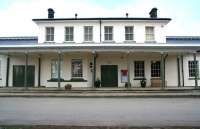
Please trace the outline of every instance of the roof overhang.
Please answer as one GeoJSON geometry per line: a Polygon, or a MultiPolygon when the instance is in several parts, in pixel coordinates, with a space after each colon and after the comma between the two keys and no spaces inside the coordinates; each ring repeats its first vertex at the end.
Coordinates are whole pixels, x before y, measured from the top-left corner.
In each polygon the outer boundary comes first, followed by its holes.
{"type": "Polygon", "coordinates": [[[199,50],[200,46],[200,44],[176,44],[156,43],[131,43],[114,43],[116,44],[110,43],[96,43],[86,44],[82,43],[64,44],[59,43],[55,44],[46,44],[26,45],[0,45],[0,53],[19,52],[25,52],[23,53],[30,52],[37,52],[35,53],[44,52],[82,52],[86,51],[90,52],[97,51],[97,52],[106,51],[113,52],[111,51],[122,52],[184,52],[182,53],[189,52],[196,52],[199,50]]]}

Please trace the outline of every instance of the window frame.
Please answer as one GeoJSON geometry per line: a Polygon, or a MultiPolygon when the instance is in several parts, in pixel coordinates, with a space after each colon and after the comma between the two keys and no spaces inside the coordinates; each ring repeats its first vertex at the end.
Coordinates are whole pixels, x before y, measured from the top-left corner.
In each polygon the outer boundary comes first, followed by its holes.
{"type": "Polygon", "coordinates": [[[134,41],[134,26],[125,26],[125,41],[134,41]],[[127,32],[127,29],[131,29],[129,28],[132,28],[132,32],[129,30],[129,32],[127,32]],[[126,38],[129,37],[128,39],[126,38]],[[132,39],[131,40],[131,38],[132,38],[132,39]]]}
{"type": "MultiPolygon", "coordinates": [[[[58,79],[58,59],[51,59],[51,79],[58,79]],[[53,65],[56,65],[55,68],[56,66],[55,70],[56,68],[54,75],[55,73],[57,77],[53,77],[53,65]],[[56,64],[53,64],[54,63],[56,64]]],[[[60,73],[60,78],[62,78],[63,74],[63,61],[61,58],[61,62],[60,73]]]]}
{"type": "Polygon", "coordinates": [[[160,78],[161,76],[161,72],[160,74],[161,70],[161,62],[159,61],[151,61],[151,78],[160,78]],[[159,67],[158,65],[159,63],[159,67]]]}
{"type": "MultiPolygon", "coordinates": [[[[71,77],[74,78],[83,78],[83,60],[81,59],[71,59],[71,77]],[[72,65],[74,65],[74,62],[78,62],[79,60],[81,63],[81,67],[80,65],[81,71],[80,69],[81,73],[74,74],[74,68],[76,68],[72,65]]],[[[79,72],[79,71],[78,70],[78,72],[79,72]]]]}
{"type": "Polygon", "coordinates": [[[197,60],[196,62],[198,63],[196,65],[198,66],[195,68],[194,60],[189,60],[188,63],[188,72],[189,78],[195,78],[195,69],[197,69],[197,76],[199,79],[199,61],[197,60]]]}
{"type": "Polygon", "coordinates": [[[114,31],[113,26],[104,26],[104,41],[113,41],[114,37],[113,39],[114,35],[113,37],[114,33],[113,34],[114,31]],[[108,32],[106,32],[106,29],[108,29],[108,32]],[[112,31],[109,30],[110,28],[111,30],[112,31]],[[105,38],[108,37],[107,39],[105,38]]]}
{"type": "Polygon", "coordinates": [[[145,78],[145,61],[134,61],[134,77],[137,78],[145,78]],[[137,65],[141,65],[142,64],[142,66],[138,66],[138,67],[137,66],[137,65]],[[141,64],[137,64],[137,63],[141,63],[141,64]],[[137,69],[139,67],[141,68],[137,69]],[[137,72],[138,72],[138,73],[137,74],[137,72]]]}
{"type": "Polygon", "coordinates": [[[145,26],[145,39],[147,42],[151,42],[155,41],[155,27],[153,26],[145,26]],[[148,28],[152,28],[152,32],[149,31],[148,28]]]}
{"type": "Polygon", "coordinates": [[[65,42],[74,42],[74,27],[72,26],[65,26],[64,39],[65,42]],[[69,32],[67,35],[67,29],[69,29],[68,32],[69,32]],[[68,41],[67,39],[68,37],[68,41]],[[72,29],[72,30],[71,31],[71,29],[72,29]]]}
{"type": "Polygon", "coordinates": [[[51,26],[47,27],[45,27],[45,41],[48,42],[54,42],[55,30],[55,28],[51,26]],[[50,29],[49,31],[47,30],[50,29]],[[52,30],[51,31],[51,29],[52,29],[52,30]]]}
{"type": "Polygon", "coordinates": [[[93,40],[93,26],[84,26],[84,41],[87,42],[92,42],[93,40]],[[91,30],[90,31],[90,29],[91,29],[91,30]]]}

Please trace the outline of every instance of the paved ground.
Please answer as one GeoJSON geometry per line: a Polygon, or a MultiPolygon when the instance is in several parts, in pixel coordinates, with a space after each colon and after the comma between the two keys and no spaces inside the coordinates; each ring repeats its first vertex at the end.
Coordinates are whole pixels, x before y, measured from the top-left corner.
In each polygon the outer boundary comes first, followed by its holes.
{"type": "Polygon", "coordinates": [[[62,125],[93,126],[151,126],[155,127],[170,126],[200,126],[200,98],[9,98],[3,97],[5,98],[0,98],[0,125],[62,125]]]}

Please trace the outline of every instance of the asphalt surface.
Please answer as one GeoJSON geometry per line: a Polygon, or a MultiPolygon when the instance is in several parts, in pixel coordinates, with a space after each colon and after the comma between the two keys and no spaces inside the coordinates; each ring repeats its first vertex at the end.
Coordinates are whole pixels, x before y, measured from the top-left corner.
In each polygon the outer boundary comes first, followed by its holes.
{"type": "Polygon", "coordinates": [[[144,126],[153,127],[176,126],[200,126],[200,98],[24,98],[20,97],[16,98],[12,97],[10,98],[2,97],[0,100],[0,125],[61,125],[74,126],[72,125],[81,126],[144,126]]]}

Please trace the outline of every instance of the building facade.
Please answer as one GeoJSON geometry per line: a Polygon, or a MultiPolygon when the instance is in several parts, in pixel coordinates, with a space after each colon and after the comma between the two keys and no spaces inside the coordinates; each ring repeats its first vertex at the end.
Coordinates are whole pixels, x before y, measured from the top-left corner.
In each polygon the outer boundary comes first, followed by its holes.
{"type": "Polygon", "coordinates": [[[169,18],[157,18],[157,9],[153,8],[150,13],[150,17],[146,18],[134,18],[130,17],[126,13],[126,17],[104,18],[78,18],[77,14],[72,18],[54,18],[54,9],[48,9],[48,18],[42,19],[32,19],[38,25],[38,37],[0,37],[1,69],[1,86],[14,87],[38,87],[42,86],[49,87],[63,87],[67,84],[71,84],[74,87],[95,87],[95,83],[98,79],[101,83],[101,87],[141,87],[140,80],[145,80],[147,87],[161,87],[172,86],[176,87],[187,86],[198,86],[200,82],[198,82],[199,76],[199,62],[200,58],[198,51],[200,50],[199,37],[182,37],[172,36],[166,38],[165,27],[172,20],[169,18]]]}

